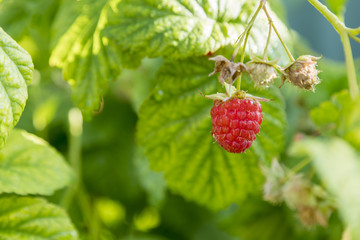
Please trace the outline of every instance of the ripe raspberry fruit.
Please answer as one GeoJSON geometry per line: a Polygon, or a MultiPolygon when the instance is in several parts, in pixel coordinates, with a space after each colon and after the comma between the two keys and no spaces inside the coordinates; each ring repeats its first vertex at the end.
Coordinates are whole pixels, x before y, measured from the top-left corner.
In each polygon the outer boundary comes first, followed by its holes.
{"type": "Polygon", "coordinates": [[[215,100],[214,105],[211,110],[212,128],[212,134],[221,147],[222,147],[227,151],[233,153],[241,153],[250,147],[260,129],[260,125],[262,121],[262,109],[260,103],[256,100],[247,98],[243,99],[235,98],[231,98],[227,101],[215,100]]]}

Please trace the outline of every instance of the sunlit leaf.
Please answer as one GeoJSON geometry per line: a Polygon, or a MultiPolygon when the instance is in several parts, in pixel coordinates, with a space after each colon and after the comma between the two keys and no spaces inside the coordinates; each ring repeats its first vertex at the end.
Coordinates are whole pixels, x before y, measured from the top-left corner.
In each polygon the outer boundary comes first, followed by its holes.
{"type": "Polygon", "coordinates": [[[139,142],[145,149],[145,153],[149,159],[151,167],[156,170],[165,172],[165,178],[169,186],[173,191],[181,194],[185,197],[215,209],[223,208],[229,204],[245,197],[250,193],[260,191],[263,178],[258,167],[259,160],[267,163],[283,149],[284,140],[283,134],[285,118],[283,107],[283,102],[278,89],[273,88],[263,91],[254,89],[244,82],[244,87],[252,94],[274,100],[262,104],[264,120],[262,124],[260,132],[251,149],[242,154],[229,154],[215,143],[211,133],[210,109],[214,102],[203,97],[198,91],[208,94],[217,92],[217,79],[208,77],[209,73],[213,67],[213,63],[204,57],[187,59],[182,61],[168,61],[160,69],[157,76],[158,83],[153,92],[140,108],[137,137],[139,142]]]}
{"type": "Polygon", "coordinates": [[[14,129],[9,137],[6,145],[0,152],[0,193],[35,194],[50,195],[55,191],[69,184],[73,177],[72,171],[66,163],[63,157],[54,149],[41,139],[22,130],[14,129]]]}
{"type": "MultiPolygon", "coordinates": [[[[115,40],[130,56],[134,54],[142,56],[172,58],[182,58],[197,55],[204,55],[210,52],[214,52],[220,48],[229,44],[234,44],[236,40],[243,31],[253,10],[260,1],[254,0],[247,1],[225,0],[221,1],[213,0],[200,1],[194,0],[187,1],[183,0],[123,0],[113,7],[113,13],[109,18],[109,23],[106,31],[106,35],[115,40]]],[[[253,53],[262,54],[266,41],[268,30],[268,21],[263,12],[260,12],[249,38],[249,48],[253,53]]],[[[269,53],[277,52],[276,59],[284,54],[279,54],[284,53],[277,38],[273,34],[269,49],[269,53]]],[[[288,32],[282,23],[274,14],[273,20],[283,34],[284,39],[288,39],[288,32]]]]}
{"type": "Polygon", "coordinates": [[[39,198],[12,196],[4,196],[0,198],[0,239],[23,240],[42,240],[46,239],[57,240],[75,240],[79,238],[76,231],[65,211],[55,205],[48,203],[43,199],[39,198]]]}
{"type": "Polygon", "coordinates": [[[27,85],[31,82],[33,70],[33,64],[30,55],[22,48],[6,33],[0,28],[0,148],[4,146],[6,140],[11,130],[17,123],[24,109],[28,95],[27,90],[27,85]]]}
{"type": "Polygon", "coordinates": [[[119,73],[120,69],[120,65],[119,54],[116,46],[110,41],[102,36],[101,32],[106,22],[109,5],[107,0],[97,0],[73,1],[69,0],[63,2],[53,26],[53,33],[56,45],[52,53],[50,60],[51,65],[59,67],[63,69],[64,78],[69,82],[73,89],[73,98],[78,107],[83,111],[85,117],[90,117],[94,112],[100,108],[101,98],[105,93],[108,86],[109,81],[114,80],[119,73]]]}

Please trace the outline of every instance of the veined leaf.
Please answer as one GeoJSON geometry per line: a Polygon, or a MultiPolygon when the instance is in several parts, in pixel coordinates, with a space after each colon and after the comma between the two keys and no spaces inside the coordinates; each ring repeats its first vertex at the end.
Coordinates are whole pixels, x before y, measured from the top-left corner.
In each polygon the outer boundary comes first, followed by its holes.
{"type": "Polygon", "coordinates": [[[258,166],[259,161],[268,162],[282,150],[284,143],[283,130],[285,119],[283,101],[277,88],[272,87],[264,91],[257,90],[244,84],[245,88],[249,93],[275,100],[262,104],[264,118],[260,132],[251,149],[242,154],[232,154],[228,153],[215,143],[211,133],[210,110],[214,101],[205,98],[198,92],[201,91],[206,94],[215,93],[219,84],[214,77],[208,77],[208,73],[212,70],[214,64],[205,57],[177,61],[167,61],[160,69],[157,75],[158,83],[153,92],[140,108],[137,136],[140,145],[142,145],[153,169],[165,172],[165,177],[170,189],[211,208],[218,209],[243,198],[252,192],[260,192],[261,185],[263,178],[258,166]]]}
{"type": "MultiPolygon", "coordinates": [[[[245,28],[251,14],[255,9],[259,1],[255,0],[240,1],[234,0],[208,0],[204,1],[190,0],[122,0],[113,7],[113,13],[109,18],[109,23],[106,31],[106,35],[116,40],[119,45],[130,54],[133,54],[152,57],[177,58],[183,58],[196,55],[204,55],[209,52],[213,52],[226,45],[233,44],[245,28]]],[[[260,12],[252,31],[249,40],[250,50],[254,53],[260,54],[264,48],[268,31],[268,22],[263,12],[260,12]]],[[[270,54],[281,51],[280,43],[274,33],[270,42],[270,46],[269,50],[270,54]]],[[[287,30],[273,13],[275,23],[283,34],[287,39],[287,30]]],[[[277,54],[277,58],[284,54],[277,54]]]]}
{"type": "Polygon", "coordinates": [[[50,64],[59,67],[63,69],[64,77],[70,84],[73,89],[73,96],[74,100],[86,117],[91,116],[93,112],[99,108],[101,100],[101,96],[105,93],[109,81],[114,79],[119,74],[120,66],[119,58],[116,46],[110,41],[102,36],[101,32],[106,22],[108,7],[108,0],[95,0],[75,1],[69,0],[64,1],[53,27],[54,33],[54,37],[57,42],[50,59],[50,64]],[[64,19],[67,19],[64,24],[64,19]]]}
{"type": "Polygon", "coordinates": [[[296,143],[290,150],[291,154],[305,154],[311,157],[314,166],[321,179],[329,190],[334,195],[337,202],[339,211],[342,216],[345,223],[350,227],[352,234],[352,239],[360,239],[360,230],[359,226],[360,218],[360,174],[360,156],[358,152],[342,139],[333,137],[334,138],[324,138],[308,139],[296,143]]]}
{"type": "Polygon", "coordinates": [[[79,238],[75,229],[64,210],[52,204],[48,203],[43,199],[39,198],[12,196],[4,196],[0,198],[0,239],[25,240],[42,240],[46,239],[51,240],[75,240],[79,238]]]}
{"type": "Polygon", "coordinates": [[[44,141],[37,137],[22,130],[14,129],[10,135],[7,143],[4,148],[0,151],[0,193],[16,193],[21,195],[28,194],[36,194],[49,195],[68,184],[72,180],[73,176],[72,171],[66,163],[61,155],[44,141]]]}
{"type": "Polygon", "coordinates": [[[335,130],[337,135],[343,138],[353,145],[358,149],[360,149],[360,107],[359,109],[360,101],[360,97],[352,99],[348,91],[343,91],[334,95],[331,100],[323,103],[317,108],[313,109],[311,112],[311,116],[314,122],[325,130],[335,130]]]}
{"type": "Polygon", "coordinates": [[[22,48],[7,34],[0,27],[0,149],[4,146],[6,140],[11,130],[17,123],[24,109],[28,95],[27,90],[27,85],[31,82],[33,70],[33,64],[30,55],[22,48]]]}

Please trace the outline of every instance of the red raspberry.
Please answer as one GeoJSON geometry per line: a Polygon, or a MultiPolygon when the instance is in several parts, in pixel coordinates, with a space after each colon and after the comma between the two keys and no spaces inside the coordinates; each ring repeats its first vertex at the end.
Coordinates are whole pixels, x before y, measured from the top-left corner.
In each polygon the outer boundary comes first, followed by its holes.
{"type": "Polygon", "coordinates": [[[245,98],[247,99],[232,98],[224,102],[220,100],[215,100],[214,105],[211,110],[212,124],[212,134],[221,147],[222,147],[227,151],[233,153],[241,153],[250,147],[260,129],[260,125],[262,121],[262,109],[260,103],[256,100],[245,98]]]}

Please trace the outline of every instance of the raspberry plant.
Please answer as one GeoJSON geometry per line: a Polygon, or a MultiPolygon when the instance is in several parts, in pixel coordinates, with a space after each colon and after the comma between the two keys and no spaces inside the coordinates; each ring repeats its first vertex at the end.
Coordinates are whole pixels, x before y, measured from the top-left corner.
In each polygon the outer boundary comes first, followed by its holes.
{"type": "Polygon", "coordinates": [[[359,90],[356,77],[358,64],[353,58],[349,38],[359,42],[360,28],[349,28],[342,22],[346,1],[325,1],[331,10],[317,0],[308,0],[335,28],[343,42],[346,64],[336,64],[307,48],[277,14],[280,5],[276,1],[254,0],[241,1],[227,0],[80,0],[10,0],[0,2],[0,84],[0,239],[257,239],[360,239],[360,191],[360,131],[359,90]]]}

